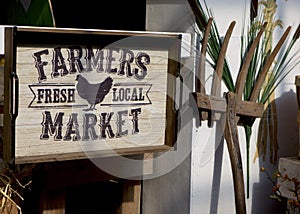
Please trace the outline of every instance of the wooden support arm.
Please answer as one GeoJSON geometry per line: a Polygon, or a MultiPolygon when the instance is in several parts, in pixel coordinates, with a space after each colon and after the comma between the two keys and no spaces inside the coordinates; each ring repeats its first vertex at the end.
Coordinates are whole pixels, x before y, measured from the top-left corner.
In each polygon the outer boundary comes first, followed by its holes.
{"type": "MultiPolygon", "coordinates": [[[[192,93],[192,94],[196,102],[197,107],[202,110],[209,111],[221,112],[225,113],[226,111],[227,106],[226,99],[223,97],[208,95],[198,92],[192,93]]],[[[236,112],[238,116],[246,116],[256,118],[260,117],[263,113],[264,109],[262,104],[248,101],[237,100],[236,103],[236,112]]]]}

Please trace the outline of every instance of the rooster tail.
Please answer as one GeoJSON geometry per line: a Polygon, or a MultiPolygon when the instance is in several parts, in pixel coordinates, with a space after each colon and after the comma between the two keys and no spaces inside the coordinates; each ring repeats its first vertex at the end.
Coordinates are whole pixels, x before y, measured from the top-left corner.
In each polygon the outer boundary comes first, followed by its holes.
{"type": "Polygon", "coordinates": [[[105,89],[109,91],[111,88],[113,83],[113,79],[111,77],[107,77],[101,84],[100,88],[103,88],[105,91],[105,89]]]}
{"type": "Polygon", "coordinates": [[[110,77],[108,77],[104,80],[104,84],[106,84],[110,86],[111,88],[113,81],[114,80],[110,77]]]}
{"type": "Polygon", "coordinates": [[[112,87],[113,81],[114,80],[110,77],[107,77],[101,84],[99,87],[96,98],[96,103],[98,103],[102,102],[104,98],[109,92],[112,87]]]}

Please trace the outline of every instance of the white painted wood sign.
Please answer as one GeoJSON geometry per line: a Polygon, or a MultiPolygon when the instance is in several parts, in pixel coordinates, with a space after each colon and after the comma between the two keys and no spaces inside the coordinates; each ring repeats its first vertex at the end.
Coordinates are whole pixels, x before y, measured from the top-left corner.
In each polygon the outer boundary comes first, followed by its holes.
{"type": "Polygon", "coordinates": [[[170,149],[175,141],[176,125],[176,113],[174,109],[174,78],[178,71],[180,38],[180,34],[116,31],[86,31],[71,29],[16,28],[6,28],[6,61],[5,70],[6,74],[5,97],[5,124],[10,124],[5,131],[6,141],[10,145],[6,145],[7,159],[14,158],[15,163],[43,162],[87,158],[103,156],[133,154],[170,149]]]}

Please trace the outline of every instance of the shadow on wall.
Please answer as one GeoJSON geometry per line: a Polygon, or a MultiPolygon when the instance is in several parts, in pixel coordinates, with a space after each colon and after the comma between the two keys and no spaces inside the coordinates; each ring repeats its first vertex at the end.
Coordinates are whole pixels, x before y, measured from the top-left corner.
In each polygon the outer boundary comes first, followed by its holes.
{"type": "MultiPolygon", "coordinates": [[[[259,167],[264,167],[271,177],[276,171],[278,166],[278,161],[280,157],[297,156],[297,149],[299,140],[298,137],[298,129],[297,116],[298,112],[295,92],[291,90],[284,93],[278,98],[274,101],[277,109],[276,114],[277,119],[278,123],[277,135],[278,139],[278,157],[276,162],[272,164],[269,160],[270,160],[270,138],[267,139],[266,152],[267,154],[265,160],[261,157],[259,157],[259,167]]],[[[285,209],[284,204],[282,204],[276,200],[269,197],[274,193],[272,192],[273,184],[267,177],[266,173],[261,173],[259,177],[259,182],[253,184],[252,207],[252,214],[261,213],[285,213],[285,209]],[[262,201],[266,201],[270,199],[270,204],[269,202],[262,206],[262,201]]]]}

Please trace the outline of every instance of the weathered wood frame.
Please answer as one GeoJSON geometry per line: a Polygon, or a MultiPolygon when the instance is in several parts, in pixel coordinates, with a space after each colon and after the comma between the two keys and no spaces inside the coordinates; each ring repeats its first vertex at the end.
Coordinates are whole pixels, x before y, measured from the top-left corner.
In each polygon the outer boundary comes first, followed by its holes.
{"type": "MultiPolygon", "coordinates": [[[[66,45],[80,42],[84,45],[90,44],[98,46],[99,38],[104,39],[106,45],[123,38],[134,36],[151,39],[150,43],[144,43],[145,47],[150,48],[162,48],[168,50],[168,70],[165,72],[176,77],[180,69],[180,58],[181,34],[177,33],[147,32],[96,30],[67,29],[51,28],[19,27],[7,27],[5,30],[5,98],[4,102],[5,106],[4,113],[4,135],[5,139],[4,148],[4,161],[11,163],[15,163],[15,122],[18,115],[18,104],[19,96],[13,97],[13,90],[18,91],[18,77],[16,69],[16,55],[17,47],[21,45],[34,45],[47,44],[57,45],[61,44],[66,45]]],[[[147,152],[164,151],[169,150],[176,141],[176,135],[177,119],[174,101],[171,96],[166,96],[166,103],[167,107],[165,111],[166,117],[166,133],[164,141],[165,145],[159,146],[139,147],[135,148],[121,149],[116,152],[121,155],[138,154],[147,152]]],[[[84,154],[76,154],[71,156],[65,155],[61,155],[58,157],[38,157],[35,161],[29,158],[20,161],[17,163],[40,162],[61,160],[78,159],[87,158],[84,154]]],[[[175,80],[171,78],[167,78],[167,94],[175,94],[175,80]]]]}

